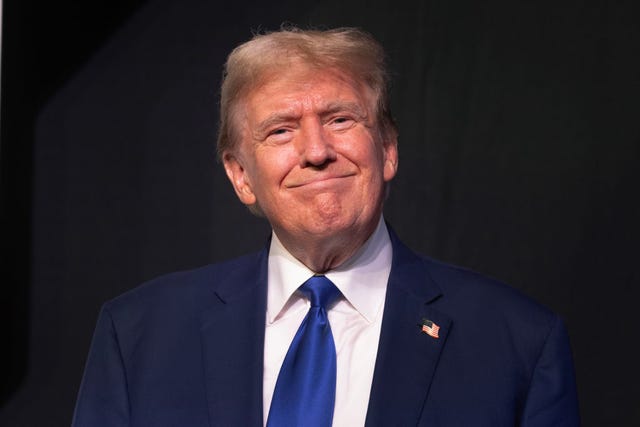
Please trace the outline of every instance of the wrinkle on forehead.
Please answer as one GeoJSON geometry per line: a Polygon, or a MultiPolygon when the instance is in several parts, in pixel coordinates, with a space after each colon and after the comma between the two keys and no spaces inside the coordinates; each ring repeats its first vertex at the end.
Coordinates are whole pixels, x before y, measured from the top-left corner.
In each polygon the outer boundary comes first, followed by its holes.
{"type": "Polygon", "coordinates": [[[371,88],[348,73],[338,69],[315,67],[311,65],[297,63],[293,61],[289,70],[262,74],[259,83],[248,91],[237,105],[238,109],[237,122],[245,131],[245,135],[255,140],[262,138],[268,129],[280,123],[298,122],[304,114],[311,112],[323,118],[344,111],[351,114],[367,128],[375,127],[373,119],[376,110],[375,94],[371,88]],[[252,125],[250,121],[251,109],[255,113],[254,106],[269,105],[273,109],[263,117],[253,117],[257,122],[252,125]],[[334,84],[335,92],[324,95],[312,94],[312,89],[320,83],[334,84]],[[355,94],[355,99],[341,99],[341,93],[346,86],[355,94]],[[297,94],[292,92],[295,87],[297,94]]]}

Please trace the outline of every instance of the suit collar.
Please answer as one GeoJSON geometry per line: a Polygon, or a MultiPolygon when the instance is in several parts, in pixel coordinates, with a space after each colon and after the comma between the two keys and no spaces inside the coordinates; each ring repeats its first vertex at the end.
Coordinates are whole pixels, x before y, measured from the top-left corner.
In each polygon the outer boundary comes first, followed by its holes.
{"type": "Polygon", "coordinates": [[[397,282],[396,286],[422,300],[426,304],[431,303],[442,296],[442,291],[431,275],[424,258],[414,252],[402,243],[399,238],[389,224],[387,225],[393,248],[393,260],[392,265],[391,278],[397,282]]]}
{"type": "Polygon", "coordinates": [[[427,262],[418,256],[401,243],[391,228],[390,233],[394,249],[392,269],[388,285],[380,341],[366,421],[366,426],[407,425],[416,425],[420,417],[441,352],[445,344],[452,323],[450,318],[434,308],[431,304],[442,296],[442,292],[429,273],[427,262]],[[434,338],[421,331],[420,325],[423,319],[431,320],[440,327],[439,338],[434,338]]]}
{"type": "MultiPolygon", "coordinates": [[[[362,247],[348,260],[340,266],[325,273],[341,292],[346,300],[354,307],[367,322],[371,323],[382,314],[382,308],[391,267],[393,250],[387,227],[381,217],[377,228],[362,247]]],[[[287,250],[274,232],[269,250],[268,271],[267,324],[271,324],[295,305],[297,299],[304,299],[301,295],[292,296],[303,282],[314,275],[313,271],[299,261],[287,250]]]]}
{"type": "MultiPolygon", "coordinates": [[[[442,296],[442,292],[430,275],[427,262],[403,245],[389,226],[389,232],[393,246],[393,263],[388,285],[379,347],[366,422],[366,426],[389,425],[415,425],[419,419],[443,347],[451,326],[451,319],[434,308],[431,304],[442,296]],[[439,338],[433,338],[422,332],[419,325],[423,317],[440,325],[439,338]]],[[[207,401],[211,425],[233,425],[262,426],[264,331],[266,310],[268,246],[258,254],[225,264],[211,280],[215,284],[211,306],[200,315],[203,359],[207,401]]]]}
{"type": "Polygon", "coordinates": [[[200,314],[202,352],[210,425],[228,425],[261,426],[263,417],[262,402],[263,361],[266,302],[267,259],[268,251],[266,247],[260,253],[223,264],[217,271],[216,277],[212,278],[214,289],[212,293],[212,304],[200,314]]]}

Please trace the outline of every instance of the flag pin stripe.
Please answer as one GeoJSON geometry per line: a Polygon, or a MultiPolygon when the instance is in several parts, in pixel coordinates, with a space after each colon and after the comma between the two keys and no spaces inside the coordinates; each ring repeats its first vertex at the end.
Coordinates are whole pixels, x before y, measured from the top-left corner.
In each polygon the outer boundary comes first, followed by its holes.
{"type": "Polygon", "coordinates": [[[440,327],[434,322],[428,319],[422,319],[421,325],[420,323],[421,329],[421,331],[434,338],[439,338],[439,333],[440,327]]]}

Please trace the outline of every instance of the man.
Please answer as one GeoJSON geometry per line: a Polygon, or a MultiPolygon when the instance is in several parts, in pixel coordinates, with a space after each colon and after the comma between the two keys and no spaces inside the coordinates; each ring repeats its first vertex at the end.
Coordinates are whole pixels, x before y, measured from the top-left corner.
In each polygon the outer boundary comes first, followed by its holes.
{"type": "Polygon", "coordinates": [[[274,232],[266,248],[260,253],[191,271],[159,278],[105,304],[100,315],[73,419],[76,426],[195,426],[322,425],[347,426],[571,426],[579,424],[572,363],[566,332],[559,317],[505,286],[473,273],[418,256],[405,247],[381,219],[387,187],[398,169],[397,133],[389,111],[382,48],[367,34],[351,28],[315,32],[290,29],[259,36],[235,49],[228,58],[221,94],[221,118],[218,148],[225,170],[241,202],[268,220],[274,232]]]}

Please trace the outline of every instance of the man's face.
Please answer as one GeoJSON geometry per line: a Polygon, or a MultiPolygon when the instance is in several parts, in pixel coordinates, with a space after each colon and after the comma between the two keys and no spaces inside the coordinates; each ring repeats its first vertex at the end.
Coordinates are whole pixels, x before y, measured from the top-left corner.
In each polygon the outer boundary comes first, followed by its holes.
{"type": "Polygon", "coordinates": [[[236,124],[240,126],[241,142],[234,152],[223,154],[225,169],[241,201],[248,205],[257,204],[281,239],[302,245],[310,239],[366,239],[376,226],[384,200],[385,183],[395,176],[397,164],[396,138],[386,140],[378,128],[374,105],[375,101],[372,91],[349,78],[346,74],[335,71],[312,69],[298,64],[284,71],[249,93],[240,106],[236,124]]]}

